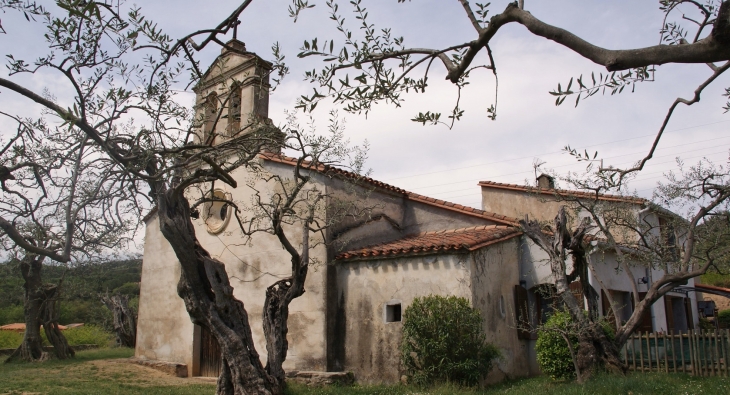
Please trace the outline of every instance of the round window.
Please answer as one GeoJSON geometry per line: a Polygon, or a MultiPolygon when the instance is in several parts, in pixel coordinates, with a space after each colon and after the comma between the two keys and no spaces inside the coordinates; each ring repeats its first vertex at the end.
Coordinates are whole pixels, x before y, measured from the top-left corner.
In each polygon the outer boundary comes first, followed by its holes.
{"type": "Polygon", "coordinates": [[[221,232],[226,228],[231,216],[231,206],[227,201],[231,201],[231,195],[221,190],[216,190],[206,196],[205,198],[211,200],[205,203],[203,209],[203,219],[206,225],[208,232],[212,234],[216,234],[221,232]]]}

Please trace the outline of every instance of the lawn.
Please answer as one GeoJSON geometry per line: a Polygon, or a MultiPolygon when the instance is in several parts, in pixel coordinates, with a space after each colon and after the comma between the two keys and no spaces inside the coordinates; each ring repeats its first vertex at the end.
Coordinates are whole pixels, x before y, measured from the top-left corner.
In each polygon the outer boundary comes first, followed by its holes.
{"type": "MultiPolygon", "coordinates": [[[[193,379],[183,379],[169,376],[148,368],[123,362],[133,354],[132,350],[119,348],[84,351],[77,353],[77,357],[70,361],[52,361],[41,364],[0,364],[0,395],[43,394],[210,394],[215,394],[214,383],[193,379]]],[[[601,375],[584,385],[556,382],[544,377],[516,380],[480,390],[443,386],[427,389],[399,385],[387,386],[322,387],[314,388],[293,384],[287,391],[288,395],[483,395],[501,394],[526,395],[558,394],[562,395],[595,394],[657,395],[714,394],[730,394],[730,379],[720,377],[696,378],[681,374],[653,374],[637,374],[624,377],[601,375]]]]}
{"type": "Polygon", "coordinates": [[[125,362],[124,359],[133,355],[133,350],[122,348],[112,348],[77,352],[76,357],[68,361],[59,361],[55,360],[38,364],[15,363],[7,364],[0,363],[0,395],[45,394],[96,394],[100,395],[113,394],[148,394],[152,395],[163,394],[215,394],[215,384],[172,377],[151,369],[125,362]]]}

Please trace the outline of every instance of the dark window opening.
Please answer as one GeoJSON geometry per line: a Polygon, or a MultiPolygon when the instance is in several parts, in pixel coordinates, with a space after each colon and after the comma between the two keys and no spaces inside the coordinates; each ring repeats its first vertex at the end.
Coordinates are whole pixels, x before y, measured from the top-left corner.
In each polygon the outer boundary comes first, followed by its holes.
{"type": "Polygon", "coordinates": [[[227,217],[228,209],[229,208],[227,203],[223,204],[220,210],[220,213],[219,213],[221,220],[225,221],[226,217],[227,217]]]}
{"type": "Polygon", "coordinates": [[[402,320],[401,311],[401,304],[393,304],[391,305],[386,305],[386,322],[399,322],[402,320]]]}

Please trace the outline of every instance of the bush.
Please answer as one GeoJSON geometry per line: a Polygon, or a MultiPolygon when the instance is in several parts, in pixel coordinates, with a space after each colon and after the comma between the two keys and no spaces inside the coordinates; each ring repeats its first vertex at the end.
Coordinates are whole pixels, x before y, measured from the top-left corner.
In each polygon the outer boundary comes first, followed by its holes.
{"type": "Polygon", "coordinates": [[[25,322],[23,305],[17,305],[13,306],[8,306],[0,309],[0,326],[13,323],[21,323],[25,322]]]}
{"type": "Polygon", "coordinates": [[[21,344],[23,337],[23,333],[21,332],[10,331],[2,330],[0,333],[0,349],[13,348],[17,348],[21,344]]]}
{"type": "Polygon", "coordinates": [[[83,326],[69,329],[62,331],[70,346],[82,344],[94,344],[100,347],[108,347],[113,344],[114,337],[111,333],[106,331],[102,328],[94,325],[85,325],[83,326]]]}
{"type": "MultiPolygon", "coordinates": [[[[537,356],[537,360],[543,373],[554,379],[571,379],[575,378],[575,370],[570,352],[563,337],[558,331],[565,331],[572,321],[569,313],[565,311],[555,311],[538,333],[538,337],[535,347],[537,356]]],[[[576,352],[578,343],[576,335],[569,338],[576,352]]]]}
{"type": "Polygon", "coordinates": [[[493,360],[499,357],[499,352],[496,347],[486,342],[482,327],[482,320],[478,310],[471,307],[466,299],[453,296],[445,297],[432,295],[422,298],[416,298],[404,312],[403,339],[401,349],[402,362],[412,382],[419,385],[427,385],[439,381],[447,381],[467,385],[477,384],[479,379],[491,370],[493,360]]]}
{"type": "Polygon", "coordinates": [[[65,300],[60,303],[60,311],[59,322],[63,324],[78,323],[84,323],[103,327],[107,330],[111,330],[113,319],[111,311],[102,304],[98,299],[86,300],[77,299],[75,300],[65,300]]]}
{"type": "Polygon", "coordinates": [[[725,328],[729,328],[730,326],[730,310],[723,310],[718,313],[718,315],[717,319],[720,326],[725,328]]]}

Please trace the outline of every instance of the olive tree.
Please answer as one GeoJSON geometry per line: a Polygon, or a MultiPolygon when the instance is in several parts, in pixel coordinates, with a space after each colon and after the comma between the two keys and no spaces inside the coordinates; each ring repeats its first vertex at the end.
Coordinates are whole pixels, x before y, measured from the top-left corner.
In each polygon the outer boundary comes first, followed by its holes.
{"type": "Polygon", "coordinates": [[[87,136],[62,124],[50,124],[41,119],[24,119],[5,113],[0,114],[17,125],[15,133],[8,135],[0,152],[0,188],[2,196],[0,203],[0,242],[13,258],[24,281],[24,312],[26,328],[21,345],[7,361],[18,359],[34,361],[47,359],[48,354],[43,352],[39,330],[42,326],[57,358],[64,359],[75,355],[58,327],[59,305],[62,298],[63,278],[56,284],[43,282],[42,267],[50,261],[67,268],[80,260],[86,260],[105,251],[124,246],[129,231],[134,229],[137,222],[127,215],[135,209],[135,201],[123,175],[111,161],[99,156],[99,150],[89,143],[87,136]]]}

